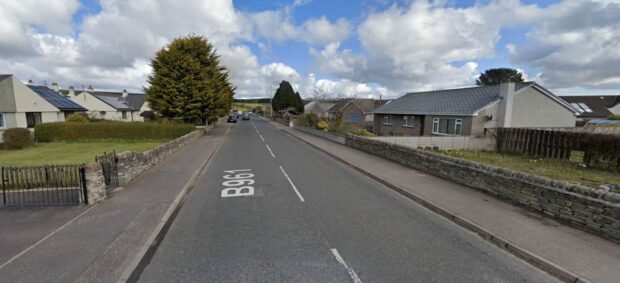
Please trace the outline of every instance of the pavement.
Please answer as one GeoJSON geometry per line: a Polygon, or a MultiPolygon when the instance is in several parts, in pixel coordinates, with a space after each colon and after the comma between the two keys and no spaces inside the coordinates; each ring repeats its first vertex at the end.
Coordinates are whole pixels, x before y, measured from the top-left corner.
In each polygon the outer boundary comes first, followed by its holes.
{"type": "Polygon", "coordinates": [[[223,140],[230,125],[224,124],[187,145],[146,173],[126,185],[123,189],[113,193],[108,199],[95,205],[87,206],[18,209],[0,209],[0,281],[5,282],[116,282],[131,264],[143,246],[149,244],[147,241],[178,196],[191,178],[199,173],[217,147],[223,140]]]}
{"type": "Polygon", "coordinates": [[[140,282],[427,282],[557,282],[555,278],[429,210],[318,150],[286,134],[270,122],[253,117],[252,121],[240,121],[232,127],[225,141],[188,194],[174,221],[139,277],[140,282]]]}
{"type": "Polygon", "coordinates": [[[532,256],[573,274],[582,280],[597,282],[620,282],[620,245],[594,235],[563,224],[522,207],[516,206],[474,189],[445,180],[423,172],[412,169],[382,158],[296,130],[277,124],[273,124],[278,128],[309,144],[325,153],[342,161],[372,176],[385,181],[409,194],[415,195],[420,202],[429,203],[447,213],[448,217],[460,219],[488,232],[496,238],[501,238],[514,247],[518,247],[532,256]]]}

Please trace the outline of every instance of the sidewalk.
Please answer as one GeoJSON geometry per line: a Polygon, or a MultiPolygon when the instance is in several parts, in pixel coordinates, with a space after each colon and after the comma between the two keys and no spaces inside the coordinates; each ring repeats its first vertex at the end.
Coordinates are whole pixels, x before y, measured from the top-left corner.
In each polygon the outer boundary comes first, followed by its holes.
{"type": "MultiPolygon", "coordinates": [[[[201,171],[209,158],[224,138],[229,125],[223,125],[187,145],[161,163],[133,181],[101,203],[88,207],[76,218],[59,226],[55,233],[40,236],[42,241],[9,262],[4,260],[0,264],[0,278],[5,282],[116,282],[125,270],[134,260],[179,194],[196,172],[201,171]]],[[[2,227],[9,230],[12,227],[2,227]]]]}
{"type": "MultiPolygon", "coordinates": [[[[436,207],[440,207],[450,215],[454,215],[483,229],[507,241],[512,246],[517,246],[548,262],[572,273],[580,278],[596,282],[618,282],[620,278],[620,245],[614,243],[585,232],[564,225],[554,220],[502,201],[482,192],[412,169],[367,153],[283,126],[277,125],[276,127],[319,149],[369,174],[384,180],[393,186],[414,195],[422,202],[427,202],[436,207]]],[[[504,249],[510,250],[510,246],[504,249]]]]}

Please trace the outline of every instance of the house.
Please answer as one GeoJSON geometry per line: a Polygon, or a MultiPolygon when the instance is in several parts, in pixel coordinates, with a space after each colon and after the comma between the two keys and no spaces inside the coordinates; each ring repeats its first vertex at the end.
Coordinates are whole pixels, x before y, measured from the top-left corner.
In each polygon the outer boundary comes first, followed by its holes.
{"type": "Polygon", "coordinates": [[[304,101],[304,113],[313,113],[322,118],[327,118],[328,116],[328,110],[334,106],[337,102],[336,100],[312,100],[310,101],[304,101]]]}
{"type": "Polygon", "coordinates": [[[340,116],[346,124],[355,128],[363,128],[372,130],[374,118],[373,111],[378,107],[385,104],[386,100],[360,99],[341,99],[336,102],[327,112],[329,119],[336,119],[340,116]]]}
{"type": "Polygon", "coordinates": [[[578,121],[584,122],[593,119],[603,119],[613,114],[620,115],[620,95],[609,95],[605,96],[562,96],[561,98],[569,103],[576,109],[579,114],[577,117],[578,121]]]}
{"type": "Polygon", "coordinates": [[[77,112],[84,112],[87,110],[63,96],[44,86],[25,85],[13,75],[0,75],[0,143],[2,140],[2,133],[7,129],[16,127],[33,129],[36,124],[42,123],[64,121],[66,117],[77,112]]]}
{"type": "Polygon", "coordinates": [[[73,101],[88,109],[87,114],[92,117],[109,120],[136,122],[140,122],[145,120],[145,113],[151,111],[146,101],[146,94],[140,93],[130,93],[125,90],[118,92],[96,91],[91,86],[87,90],[76,93],[72,87],[67,90],[60,90],[59,92],[63,93],[73,101]]]}
{"type": "Polygon", "coordinates": [[[409,93],[375,110],[375,134],[382,135],[426,136],[437,135],[485,136],[488,129],[502,127],[574,127],[578,113],[565,101],[555,95],[550,91],[534,82],[524,83],[505,83],[497,85],[409,93]]]}

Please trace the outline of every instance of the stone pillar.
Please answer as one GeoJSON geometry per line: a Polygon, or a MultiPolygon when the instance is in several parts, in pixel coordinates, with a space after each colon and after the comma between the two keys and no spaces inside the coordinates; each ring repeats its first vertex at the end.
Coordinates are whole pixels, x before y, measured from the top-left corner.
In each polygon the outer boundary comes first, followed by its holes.
{"type": "Polygon", "coordinates": [[[89,204],[94,204],[99,202],[105,199],[107,194],[106,187],[104,180],[103,171],[99,163],[92,163],[85,166],[85,175],[88,197],[89,204]]]}

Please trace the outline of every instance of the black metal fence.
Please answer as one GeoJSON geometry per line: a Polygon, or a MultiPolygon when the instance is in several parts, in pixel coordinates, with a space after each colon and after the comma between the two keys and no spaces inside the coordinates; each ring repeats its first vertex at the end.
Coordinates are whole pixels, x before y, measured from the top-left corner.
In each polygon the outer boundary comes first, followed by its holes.
{"type": "Polygon", "coordinates": [[[84,166],[80,165],[46,165],[44,166],[20,167],[0,167],[0,171],[2,194],[2,204],[8,206],[46,206],[88,204],[84,166]]]}
{"type": "Polygon", "coordinates": [[[95,159],[101,165],[104,177],[105,184],[108,191],[110,191],[119,186],[118,169],[118,159],[114,151],[109,153],[105,153],[101,156],[97,156],[95,159]]]}

